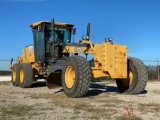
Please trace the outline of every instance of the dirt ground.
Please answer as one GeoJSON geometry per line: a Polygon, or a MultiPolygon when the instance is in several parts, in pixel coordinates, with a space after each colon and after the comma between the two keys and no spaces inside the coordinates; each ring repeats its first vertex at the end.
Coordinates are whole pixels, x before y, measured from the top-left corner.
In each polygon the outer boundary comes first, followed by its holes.
{"type": "Polygon", "coordinates": [[[22,120],[26,119],[37,120],[76,120],[74,119],[81,120],[90,120],[88,119],[97,120],[138,120],[160,120],[160,82],[148,82],[146,89],[143,94],[135,95],[131,95],[121,94],[117,88],[115,82],[108,81],[110,82],[97,83],[92,83],[89,91],[86,97],[82,98],[67,98],[63,92],[62,88],[54,89],[49,90],[45,85],[45,82],[40,82],[34,83],[32,88],[28,88],[24,89],[17,87],[13,87],[11,82],[0,82],[0,120],[22,120]]]}

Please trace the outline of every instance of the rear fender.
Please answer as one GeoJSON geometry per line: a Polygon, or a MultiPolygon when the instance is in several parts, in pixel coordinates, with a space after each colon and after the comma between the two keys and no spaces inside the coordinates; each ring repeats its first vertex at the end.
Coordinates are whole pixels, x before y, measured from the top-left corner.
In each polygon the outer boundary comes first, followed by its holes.
{"type": "Polygon", "coordinates": [[[61,81],[61,74],[63,67],[63,63],[64,65],[65,60],[57,60],[55,64],[53,64],[50,66],[49,67],[47,71],[48,71],[47,83],[47,87],[50,89],[55,89],[53,88],[61,87],[62,86],[61,81]]]}

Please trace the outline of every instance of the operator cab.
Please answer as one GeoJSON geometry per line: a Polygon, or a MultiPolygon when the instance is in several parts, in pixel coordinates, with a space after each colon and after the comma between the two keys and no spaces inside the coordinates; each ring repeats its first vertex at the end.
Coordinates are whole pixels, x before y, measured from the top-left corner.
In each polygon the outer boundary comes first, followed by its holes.
{"type": "Polygon", "coordinates": [[[45,61],[54,57],[59,58],[61,58],[63,54],[62,55],[62,50],[65,44],[70,43],[71,41],[71,36],[74,24],[70,24],[58,22],[38,21],[40,22],[36,22],[29,26],[32,28],[33,32],[34,42],[34,46],[35,60],[38,61],[45,62],[45,61]],[[54,28],[54,32],[53,30],[54,28]]]}

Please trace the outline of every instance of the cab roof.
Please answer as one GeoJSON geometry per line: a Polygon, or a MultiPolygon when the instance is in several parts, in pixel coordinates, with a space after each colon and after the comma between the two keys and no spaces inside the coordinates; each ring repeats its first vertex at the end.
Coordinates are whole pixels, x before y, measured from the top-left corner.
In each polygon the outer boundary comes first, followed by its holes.
{"type": "MultiPolygon", "coordinates": [[[[47,21],[39,21],[37,22],[36,22],[30,25],[30,27],[34,29],[35,28],[40,25],[44,23],[51,24],[51,22],[47,21]]],[[[67,23],[59,22],[54,22],[56,26],[67,26],[71,27],[75,25],[67,23]]]]}

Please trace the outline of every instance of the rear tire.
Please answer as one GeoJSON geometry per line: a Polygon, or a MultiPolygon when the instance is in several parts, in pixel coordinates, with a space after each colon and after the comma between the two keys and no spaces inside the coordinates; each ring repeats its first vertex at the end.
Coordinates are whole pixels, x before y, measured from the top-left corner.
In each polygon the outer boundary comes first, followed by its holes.
{"type": "Polygon", "coordinates": [[[31,64],[25,63],[20,65],[22,66],[19,68],[21,68],[20,71],[20,87],[25,88],[30,88],[32,86],[33,78],[33,70],[31,64]]]}
{"type": "Polygon", "coordinates": [[[147,84],[148,77],[147,68],[143,63],[143,62],[136,58],[128,58],[128,78],[126,79],[118,79],[116,80],[117,86],[120,90],[122,92],[128,93],[131,94],[138,94],[143,92],[147,84]]]}
{"type": "Polygon", "coordinates": [[[62,74],[62,84],[64,92],[68,97],[79,98],[77,97],[82,97],[86,95],[89,89],[91,78],[91,73],[90,66],[87,60],[84,58],[80,56],[71,56],[73,57],[68,57],[63,67],[62,74]]]}
{"type": "Polygon", "coordinates": [[[12,80],[13,86],[19,86],[20,72],[20,65],[19,64],[15,64],[13,65],[12,74],[12,80]]]}

